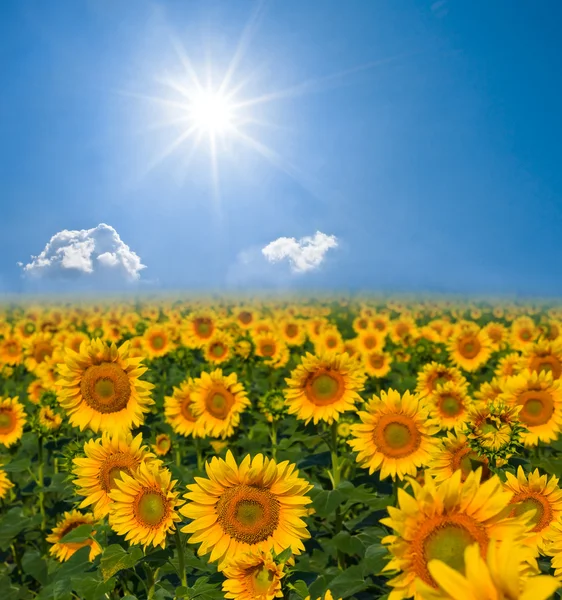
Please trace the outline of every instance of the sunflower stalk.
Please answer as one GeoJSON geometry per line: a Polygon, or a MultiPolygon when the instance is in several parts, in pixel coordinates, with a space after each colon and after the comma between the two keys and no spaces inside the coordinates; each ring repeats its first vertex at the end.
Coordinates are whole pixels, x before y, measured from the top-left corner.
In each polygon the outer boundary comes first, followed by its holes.
{"type": "Polygon", "coordinates": [[[187,575],[185,565],[184,545],[181,534],[178,527],[176,527],[175,534],[176,544],[178,555],[178,568],[181,581],[181,585],[185,588],[187,588],[187,575]]]}
{"type": "Polygon", "coordinates": [[[197,469],[202,472],[204,463],[203,458],[200,439],[198,438],[194,438],[194,442],[196,451],[197,461],[197,469]]]}
{"type": "Polygon", "coordinates": [[[272,456],[274,460],[276,459],[277,433],[277,422],[275,419],[271,422],[270,437],[272,448],[272,456]]]}
{"type": "Polygon", "coordinates": [[[41,517],[41,531],[45,531],[46,527],[45,496],[44,493],[44,464],[43,441],[43,436],[39,434],[38,439],[38,474],[37,483],[40,489],[38,497],[41,517]]]}

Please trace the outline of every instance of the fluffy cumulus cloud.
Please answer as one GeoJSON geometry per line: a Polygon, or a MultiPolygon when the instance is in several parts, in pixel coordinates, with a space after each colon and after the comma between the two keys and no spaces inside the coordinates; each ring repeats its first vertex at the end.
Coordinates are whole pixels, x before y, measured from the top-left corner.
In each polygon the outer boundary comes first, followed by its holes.
{"type": "Polygon", "coordinates": [[[103,223],[94,228],[86,230],[64,230],[54,235],[39,255],[31,257],[32,261],[25,265],[18,263],[27,281],[50,283],[61,282],[85,284],[87,288],[93,289],[107,287],[112,287],[139,282],[141,270],[145,268],[139,256],[124,243],[115,229],[103,223]]]}
{"type": "Polygon", "coordinates": [[[288,260],[293,271],[298,273],[302,273],[313,270],[318,268],[323,261],[328,250],[338,246],[338,241],[335,235],[328,235],[321,232],[317,231],[314,236],[307,236],[297,240],[295,238],[281,237],[273,241],[262,249],[262,253],[268,261],[273,263],[284,260],[288,260]]]}

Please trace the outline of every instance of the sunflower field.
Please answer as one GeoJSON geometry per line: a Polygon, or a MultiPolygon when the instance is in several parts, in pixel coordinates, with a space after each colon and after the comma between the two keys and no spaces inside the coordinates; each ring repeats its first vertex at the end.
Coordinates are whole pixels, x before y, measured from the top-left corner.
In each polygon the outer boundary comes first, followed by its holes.
{"type": "Polygon", "coordinates": [[[152,299],[3,305],[0,310],[0,588],[2,600],[193,599],[299,599],[538,600],[561,597],[562,570],[562,308],[550,303],[501,303],[357,298],[337,299],[152,299]]]}

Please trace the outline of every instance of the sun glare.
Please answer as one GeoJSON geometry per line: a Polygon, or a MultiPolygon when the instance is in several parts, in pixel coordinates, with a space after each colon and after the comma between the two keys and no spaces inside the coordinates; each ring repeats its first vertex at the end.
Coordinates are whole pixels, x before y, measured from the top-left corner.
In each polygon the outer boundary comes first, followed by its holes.
{"type": "Polygon", "coordinates": [[[189,115],[194,127],[203,132],[214,134],[224,134],[233,127],[233,107],[226,97],[217,92],[201,91],[195,96],[188,109],[189,115]]]}

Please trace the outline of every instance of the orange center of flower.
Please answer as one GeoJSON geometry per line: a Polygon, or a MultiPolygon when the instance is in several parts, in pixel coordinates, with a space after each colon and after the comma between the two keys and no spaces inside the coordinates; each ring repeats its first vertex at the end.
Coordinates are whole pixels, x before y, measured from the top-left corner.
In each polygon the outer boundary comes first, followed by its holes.
{"type": "Polygon", "coordinates": [[[370,350],[376,347],[378,339],[374,336],[366,336],[363,341],[364,345],[366,349],[370,350]]]}
{"type": "Polygon", "coordinates": [[[276,349],[274,344],[270,342],[266,342],[261,344],[261,353],[263,356],[270,357],[274,355],[275,353],[275,349],[276,349]]]}
{"type": "Polygon", "coordinates": [[[552,323],[549,328],[548,333],[548,339],[550,340],[554,340],[558,338],[560,333],[559,328],[556,324],[552,323]]]}
{"type": "Polygon", "coordinates": [[[546,424],[551,418],[554,412],[554,403],[552,397],[548,392],[540,390],[530,390],[521,394],[518,399],[518,404],[523,406],[519,415],[520,420],[526,425],[530,427],[546,424]]]}
{"type": "Polygon", "coordinates": [[[157,490],[144,490],[137,499],[135,505],[135,515],[145,526],[152,527],[156,527],[168,516],[169,510],[168,502],[161,492],[157,490]]]}
{"type": "Polygon", "coordinates": [[[107,492],[116,488],[116,480],[121,478],[122,473],[131,475],[133,470],[139,465],[139,461],[129,454],[122,452],[108,455],[100,466],[98,479],[103,490],[107,492]]]}
{"type": "Polygon", "coordinates": [[[212,344],[211,343],[210,350],[211,355],[217,358],[220,358],[224,356],[227,350],[225,346],[220,342],[216,342],[212,344]]]}
{"type": "Polygon", "coordinates": [[[244,311],[239,314],[239,320],[245,325],[249,324],[252,320],[252,315],[250,312],[244,311]]]}
{"type": "Polygon", "coordinates": [[[379,451],[389,458],[402,458],[410,455],[420,447],[421,441],[421,434],[412,419],[404,415],[396,414],[386,414],[381,417],[375,427],[373,435],[373,440],[379,451]]]}
{"type": "Polygon", "coordinates": [[[291,323],[286,326],[285,331],[286,335],[291,338],[296,336],[298,333],[298,329],[297,325],[291,323]]]}
{"type": "Polygon", "coordinates": [[[427,567],[429,560],[441,560],[451,568],[463,573],[465,568],[464,557],[464,552],[467,547],[475,543],[479,544],[482,557],[486,553],[489,540],[484,527],[470,517],[464,514],[450,514],[431,517],[424,520],[410,545],[412,553],[415,573],[427,584],[436,587],[427,567]]]}
{"type": "Polygon", "coordinates": [[[19,350],[17,343],[13,341],[9,341],[5,346],[8,354],[11,356],[14,356],[18,354],[18,350],[19,350]]]}
{"type": "Polygon", "coordinates": [[[443,416],[451,418],[455,417],[461,414],[464,410],[464,404],[460,398],[450,394],[446,394],[438,398],[438,407],[443,416]]]}
{"type": "Polygon", "coordinates": [[[6,435],[14,431],[16,427],[17,421],[14,414],[10,409],[6,410],[0,409],[0,435],[6,435]]]}
{"type": "Polygon", "coordinates": [[[514,495],[510,504],[516,504],[512,512],[512,516],[518,516],[535,509],[535,513],[530,522],[534,524],[532,531],[537,532],[541,531],[550,524],[553,518],[552,508],[546,497],[538,493],[530,491],[526,491],[514,495]]]}
{"type": "Polygon", "coordinates": [[[235,402],[234,396],[225,388],[221,386],[212,388],[208,393],[205,400],[206,409],[215,418],[223,420],[227,418],[235,402]]]}
{"type": "Polygon", "coordinates": [[[193,324],[196,334],[200,337],[205,338],[209,338],[212,334],[214,327],[212,322],[210,318],[199,317],[194,320],[193,324]]]}
{"type": "Polygon", "coordinates": [[[191,422],[195,422],[197,420],[192,410],[192,401],[188,398],[182,402],[181,407],[181,413],[183,417],[187,420],[191,422]]]}
{"type": "Polygon", "coordinates": [[[471,334],[468,334],[460,339],[458,343],[458,350],[462,357],[468,359],[472,359],[476,357],[479,353],[481,349],[481,344],[477,337],[471,334]]]}
{"type": "Polygon", "coordinates": [[[368,325],[368,322],[364,319],[360,319],[357,323],[358,328],[361,329],[366,329],[368,325]]]}
{"type": "Polygon", "coordinates": [[[409,327],[407,324],[403,323],[398,323],[395,330],[398,337],[401,338],[405,337],[409,332],[409,327]]]}
{"type": "Polygon", "coordinates": [[[216,506],[216,511],[218,516],[217,521],[226,533],[236,540],[250,544],[256,544],[265,540],[277,529],[279,522],[279,502],[268,489],[255,486],[243,485],[238,485],[226,490],[219,499],[216,506]]]}
{"type": "Polygon", "coordinates": [[[258,567],[251,569],[249,573],[249,578],[251,585],[251,587],[255,597],[265,597],[274,592],[276,582],[275,573],[264,566],[258,566],[258,567]]]}
{"type": "Polygon", "coordinates": [[[375,355],[370,355],[369,360],[371,366],[376,369],[380,369],[384,365],[385,359],[384,361],[384,356],[379,354],[373,354],[375,355]]]}
{"type": "Polygon", "coordinates": [[[49,342],[45,341],[41,341],[36,344],[34,348],[33,355],[37,363],[42,363],[47,357],[51,356],[53,350],[53,346],[49,342]]]}
{"type": "Polygon", "coordinates": [[[306,395],[311,402],[318,406],[324,406],[332,404],[336,402],[343,396],[345,389],[344,382],[339,372],[323,369],[310,376],[305,385],[306,395]]]}
{"type": "Polygon", "coordinates": [[[34,323],[26,323],[23,329],[24,333],[28,336],[32,334],[36,331],[36,327],[34,323]]]}
{"type": "Polygon", "coordinates": [[[151,345],[153,349],[158,350],[162,350],[165,345],[165,339],[163,335],[161,334],[154,334],[151,339],[151,345]]]}
{"type": "Polygon", "coordinates": [[[519,335],[520,339],[524,341],[528,341],[531,339],[532,335],[530,331],[528,329],[524,328],[525,329],[521,329],[519,335]]]}
{"type": "Polygon", "coordinates": [[[105,362],[98,365],[92,365],[85,370],[80,385],[80,389],[84,400],[91,408],[100,413],[107,414],[122,411],[127,405],[131,395],[131,385],[127,374],[118,364],[105,362]]]}
{"type": "Polygon", "coordinates": [[[553,379],[559,379],[562,373],[562,364],[558,358],[552,355],[546,355],[544,356],[536,356],[532,358],[530,365],[531,370],[538,372],[548,371],[552,373],[553,379]]]}
{"type": "Polygon", "coordinates": [[[325,343],[328,348],[333,348],[337,346],[338,345],[338,341],[337,338],[331,336],[327,338],[325,343]]]}
{"type": "Polygon", "coordinates": [[[385,327],[385,323],[384,322],[379,320],[375,320],[374,322],[373,320],[373,327],[376,329],[380,331],[384,331],[385,327]]]}

